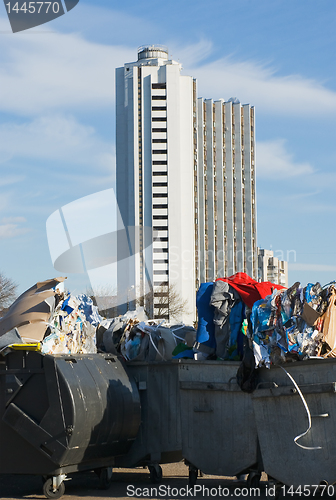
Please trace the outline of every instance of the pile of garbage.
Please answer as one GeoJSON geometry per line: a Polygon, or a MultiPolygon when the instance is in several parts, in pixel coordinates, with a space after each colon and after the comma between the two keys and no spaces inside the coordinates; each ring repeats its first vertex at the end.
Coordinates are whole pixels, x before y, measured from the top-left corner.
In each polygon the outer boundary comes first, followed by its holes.
{"type": "Polygon", "coordinates": [[[92,299],[84,295],[73,296],[68,292],[61,291],[60,286],[66,278],[57,278],[38,283],[22,294],[12,305],[4,317],[0,319],[0,352],[9,346],[23,344],[27,346],[34,345],[45,354],[89,354],[97,352],[96,343],[96,329],[103,319],[98,313],[98,309],[93,303],[92,299]]]}
{"type": "Polygon", "coordinates": [[[97,346],[100,351],[104,351],[112,353],[119,353],[128,361],[164,361],[175,358],[184,357],[193,358],[193,352],[192,348],[195,342],[196,336],[196,331],[193,327],[182,324],[171,325],[164,321],[148,320],[142,306],[135,311],[128,311],[125,315],[119,316],[111,320],[106,319],[102,322],[97,330],[97,346]]]}
{"type": "Polygon", "coordinates": [[[336,287],[332,284],[323,288],[319,283],[309,284],[305,287],[301,287],[299,281],[286,290],[275,290],[270,296],[258,301],[253,305],[251,317],[252,329],[250,333],[253,343],[253,349],[255,356],[256,366],[275,364],[292,360],[302,360],[314,357],[336,357],[336,308],[335,304],[336,294],[336,287]]]}
{"type": "Polygon", "coordinates": [[[267,282],[260,283],[254,280],[244,273],[238,273],[227,278],[219,278],[214,282],[202,283],[196,295],[196,304],[198,312],[198,322],[195,359],[209,359],[240,360],[243,355],[244,336],[248,334],[249,329],[248,320],[255,302],[268,296],[276,289],[282,290],[282,286],[267,282]]]}
{"type": "Polygon", "coordinates": [[[12,305],[5,316],[0,319],[0,352],[4,353],[11,346],[26,348],[34,346],[45,354],[90,354],[100,352],[104,352],[122,355],[127,361],[163,361],[180,357],[193,357],[192,347],[196,338],[196,330],[183,324],[171,325],[165,322],[149,320],[141,307],[134,311],[129,311],[124,315],[111,319],[103,318],[99,313],[91,298],[83,294],[79,295],[73,295],[60,289],[60,285],[66,278],[57,278],[38,283],[22,294],[12,305]]]}
{"type": "Polygon", "coordinates": [[[97,352],[96,343],[96,329],[102,319],[98,312],[98,308],[93,305],[92,299],[83,294],[82,295],[74,296],[67,292],[56,296],[59,301],[49,320],[47,329],[44,335],[41,350],[44,354],[89,354],[97,352]]]}
{"type": "Polygon", "coordinates": [[[253,351],[255,367],[266,366],[296,360],[303,360],[313,357],[336,357],[336,285],[331,283],[323,287],[318,283],[301,287],[299,281],[287,289],[279,285],[268,282],[258,283],[244,273],[238,273],[228,278],[220,278],[214,282],[202,284],[197,293],[198,323],[196,346],[198,353],[194,358],[204,359],[242,360],[249,348],[253,351]]]}
{"type": "Polygon", "coordinates": [[[279,285],[268,282],[258,283],[244,273],[238,273],[228,278],[220,278],[214,282],[201,284],[196,297],[198,320],[197,332],[193,327],[182,324],[171,325],[163,321],[148,319],[142,307],[112,319],[102,318],[91,298],[83,294],[75,296],[61,290],[60,286],[66,278],[57,278],[38,283],[22,294],[12,305],[4,317],[0,319],[0,353],[10,345],[35,343],[44,354],[88,354],[100,352],[119,354],[129,361],[165,361],[170,359],[187,358],[198,360],[206,359],[243,360],[253,352],[253,368],[314,357],[336,357],[336,285],[332,283],[324,287],[317,283],[301,287],[299,282],[287,289],[279,285]]]}

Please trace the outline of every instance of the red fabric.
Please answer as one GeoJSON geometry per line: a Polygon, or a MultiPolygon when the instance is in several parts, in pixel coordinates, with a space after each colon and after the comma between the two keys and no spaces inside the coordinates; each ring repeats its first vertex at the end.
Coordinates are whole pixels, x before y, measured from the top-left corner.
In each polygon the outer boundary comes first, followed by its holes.
{"type": "Polygon", "coordinates": [[[268,295],[271,295],[274,289],[282,289],[286,288],[280,285],[269,282],[258,282],[249,277],[246,273],[239,272],[227,278],[218,278],[216,281],[220,280],[229,283],[239,294],[241,298],[246,305],[251,308],[256,301],[264,298],[268,295]]]}

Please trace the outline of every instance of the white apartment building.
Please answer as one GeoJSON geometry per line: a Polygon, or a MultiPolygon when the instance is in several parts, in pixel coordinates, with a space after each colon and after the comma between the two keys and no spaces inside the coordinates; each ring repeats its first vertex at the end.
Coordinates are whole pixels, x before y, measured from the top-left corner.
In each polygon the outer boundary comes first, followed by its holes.
{"type": "Polygon", "coordinates": [[[160,46],[145,46],[138,49],[138,60],[116,70],[116,142],[117,164],[117,200],[123,224],[128,232],[129,243],[135,258],[122,260],[125,248],[118,248],[118,294],[124,294],[126,303],[153,290],[154,294],[154,316],[157,295],[162,293],[163,288],[173,284],[180,296],[188,301],[187,306],[188,311],[180,319],[190,324],[196,317],[195,302],[195,248],[194,225],[194,154],[193,141],[195,86],[192,76],[181,76],[181,64],[168,58],[168,49],[160,46]],[[153,228],[153,244],[151,240],[151,228],[153,228]]]}
{"type": "Polygon", "coordinates": [[[269,281],[276,284],[279,284],[287,288],[288,286],[288,262],[280,260],[274,256],[273,250],[267,250],[258,248],[258,281],[269,281]]]}
{"type": "Polygon", "coordinates": [[[196,81],[192,77],[181,75],[181,64],[168,58],[168,49],[160,46],[145,46],[138,49],[138,60],[116,70],[116,103],[117,201],[121,216],[120,229],[126,228],[128,246],[133,258],[122,260],[125,253],[125,244],[118,245],[118,296],[124,295],[124,306],[151,290],[154,294],[154,316],[156,300],[172,283],[182,299],[188,299],[188,312],[178,319],[190,324],[196,317],[195,295],[200,283],[242,271],[257,279],[258,268],[256,239],[255,168],[255,123],[254,108],[249,105],[242,105],[235,98],[228,101],[197,98],[196,81]]]}
{"type": "Polygon", "coordinates": [[[200,282],[212,281],[219,277],[229,276],[237,272],[245,272],[253,278],[257,278],[256,214],[255,177],[255,120],[254,107],[247,104],[243,105],[234,97],[228,101],[199,98],[197,104],[197,157],[198,187],[196,209],[196,241],[198,258],[196,263],[197,279],[200,282]]]}

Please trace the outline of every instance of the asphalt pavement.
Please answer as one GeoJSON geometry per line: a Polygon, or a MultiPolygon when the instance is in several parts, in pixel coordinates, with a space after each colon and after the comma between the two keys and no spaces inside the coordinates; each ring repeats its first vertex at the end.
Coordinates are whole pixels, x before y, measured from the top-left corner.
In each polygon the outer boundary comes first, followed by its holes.
{"type": "MultiPolygon", "coordinates": [[[[100,490],[98,477],[93,472],[79,473],[75,474],[65,483],[66,489],[62,500],[93,500],[114,498],[124,500],[131,498],[144,499],[148,498],[169,500],[191,498],[244,498],[248,499],[257,498],[270,500],[275,498],[274,493],[263,474],[259,489],[249,489],[246,481],[233,478],[204,475],[198,478],[195,488],[190,487],[188,483],[188,469],[183,463],[163,465],[163,476],[160,484],[151,484],[147,468],[127,469],[114,469],[112,481],[109,490],[100,490]]],[[[0,500],[17,500],[21,499],[38,500],[45,499],[42,490],[42,478],[38,476],[28,476],[0,475],[0,500]]],[[[294,498],[286,495],[278,498],[294,498]]]]}

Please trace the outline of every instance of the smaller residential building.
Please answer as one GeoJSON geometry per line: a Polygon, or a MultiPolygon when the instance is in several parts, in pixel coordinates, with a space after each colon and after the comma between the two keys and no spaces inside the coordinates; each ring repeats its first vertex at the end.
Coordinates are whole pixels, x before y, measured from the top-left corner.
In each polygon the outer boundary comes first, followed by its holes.
{"type": "Polygon", "coordinates": [[[285,287],[288,287],[288,262],[280,260],[274,256],[273,250],[267,250],[258,248],[258,281],[269,281],[276,284],[279,284],[285,287]]]}

